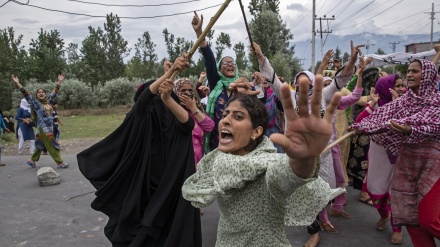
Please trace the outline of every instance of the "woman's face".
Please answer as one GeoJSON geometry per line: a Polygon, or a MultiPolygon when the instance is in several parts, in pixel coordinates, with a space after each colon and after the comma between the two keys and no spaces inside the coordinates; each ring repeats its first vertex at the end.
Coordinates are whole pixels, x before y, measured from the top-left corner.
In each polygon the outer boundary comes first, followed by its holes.
{"type": "Polygon", "coordinates": [[[46,94],[43,89],[38,89],[36,95],[38,99],[43,100],[46,96],[46,94]]]}
{"type": "Polygon", "coordinates": [[[246,108],[243,107],[241,103],[237,99],[229,104],[223,112],[223,116],[219,123],[219,144],[218,149],[225,153],[230,153],[236,155],[244,155],[250,152],[244,149],[249,144],[251,140],[254,140],[260,136],[261,134],[258,127],[254,129],[252,126],[251,118],[246,108]]]}
{"type": "Polygon", "coordinates": [[[219,72],[228,78],[232,78],[235,77],[236,73],[236,66],[235,62],[232,58],[228,57],[224,57],[226,58],[223,58],[220,64],[220,68],[219,72]]]}
{"type": "Polygon", "coordinates": [[[179,90],[179,98],[180,96],[181,95],[185,95],[192,98],[194,97],[193,89],[191,84],[186,83],[184,84],[183,84],[179,90]]]}
{"type": "Polygon", "coordinates": [[[421,64],[418,62],[413,62],[409,65],[406,78],[407,79],[408,87],[409,88],[413,90],[414,92],[418,93],[419,87],[420,87],[421,77],[421,69],[422,71],[421,64]]]}
{"type": "Polygon", "coordinates": [[[401,79],[397,79],[395,82],[394,90],[396,91],[399,96],[403,95],[405,91],[406,86],[403,80],[401,79]]]}

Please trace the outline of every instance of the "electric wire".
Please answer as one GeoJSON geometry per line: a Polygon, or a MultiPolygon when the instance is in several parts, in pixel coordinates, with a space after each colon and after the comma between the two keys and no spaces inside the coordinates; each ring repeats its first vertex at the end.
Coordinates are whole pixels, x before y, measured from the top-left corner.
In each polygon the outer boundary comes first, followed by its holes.
{"type": "MultiPolygon", "coordinates": [[[[150,16],[132,17],[126,16],[118,17],[121,19],[150,19],[157,18],[174,16],[192,13],[195,11],[200,11],[220,6],[223,4],[218,4],[216,5],[215,5],[199,9],[186,12],[183,12],[171,14],[162,15],[150,16]]],[[[27,6],[32,7],[48,11],[61,13],[73,15],[83,16],[95,18],[104,18],[107,16],[93,15],[85,14],[81,13],[77,13],[60,10],[51,9],[33,5],[29,4],[28,4],[24,6],[27,6]]],[[[10,0],[14,2],[16,1],[12,0],[10,0]]]]}
{"type": "Polygon", "coordinates": [[[333,8],[324,15],[327,15],[332,11],[338,7],[344,0],[342,0],[337,4],[336,4],[334,8],[333,8]]]}
{"type": "Polygon", "coordinates": [[[355,25],[344,28],[337,30],[338,31],[348,29],[359,25],[364,23],[381,14],[385,12],[394,7],[404,1],[402,0],[400,0],[400,1],[394,4],[388,8],[369,18],[355,25]]]}
{"type": "Polygon", "coordinates": [[[334,28],[336,28],[343,24],[347,21],[354,17],[355,16],[360,13],[364,10],[370,5],[374,2],[376,1],[374,0],[372,1],[360,9],[356,11],[355,12],[355,13],[336,23],[333,27],[334,28]]]}
{"type": "Polygon", "coordinates": [[[123,7],[149,7],[164,6],[175,5],[188,3],[192,2],[201,1],[199,0],[192,0],[180,2],[172,3],[153,4],[136,5],[124,4],[107,4],[90,2],[77,0],[66,0],[68,1],[81,3],[86,4],[97,5],[104,6],[123,7]]]}

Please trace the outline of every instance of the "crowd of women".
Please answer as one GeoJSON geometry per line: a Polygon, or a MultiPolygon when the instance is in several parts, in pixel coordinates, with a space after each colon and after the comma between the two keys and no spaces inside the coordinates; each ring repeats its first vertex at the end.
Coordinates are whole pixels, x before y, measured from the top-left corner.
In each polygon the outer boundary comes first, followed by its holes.
{"type": "MultiPolygon", "coordinates": [[[[350,220],[351,215],[344,210],[346,187],[349,183],[361,191],[359,200],[375,207],[378,212],[377,230],[383,231],[390,221],[393,231],[390,244],[402,244],[401,227],[406,227],[414,246],[435,247],[435,238],[440,238],[440,95],[438,91],[438,71],[434,62],[422,59],[411,61],[406,75],[387,75],[378,68],[369,66],[371,59],[361,57],[361,45],[350,44],[350,59],[343,65],[332,59],[333,51],[327,52],[317,72],[301,71],[291,83],[284,83],[281,75],[277,75],[258,44],[252,42],[251,51],[258,59],[259,71],[254,74],[251,82],[240,76],[233,58],[226,55],[217,62],[208,42],[202,41],[200,50],[205,62],[205,71],[201,73],[196,89],[188,78],[182,78],[172,81],[171,77],[189,66],[188,55],[184,54],[173,62],[165,61],[163,76],[140,85],[134,98],[135,103],[119,128],[101,141],[77,155],[79,169],[98,191],[91,207],[106,214],[109,218],[104,233],[114,246],[202,246],[200,208],[206,207],[217,201],[220,212],[216,246],[291,246],[285,232],[285,225],[306,226],[310,238],[303,246],[317,246],[320,240],[318,231],[339,232],[329,219],[328,214],[350,220]],[[356,134],[329,149],[325,148],[349,131],[356,134]]],[[[57,94],[64,76],[60,75],[55,89],[48,96],[42,88],[37,90],[35,97],[22,87],[17,77],[11,77],[24,96],[21,121],[26,124],[29,118],[35,119],[36,130],[35,150],[27,165],[35,167],[43,148],[47,149],[59,168],[69,167],[61,158],[50,113],[53,109],[48,101],[57,94]]],[[[203,34],[203,18],[195,14],[191,23],[198,39],[203,34]]]]}

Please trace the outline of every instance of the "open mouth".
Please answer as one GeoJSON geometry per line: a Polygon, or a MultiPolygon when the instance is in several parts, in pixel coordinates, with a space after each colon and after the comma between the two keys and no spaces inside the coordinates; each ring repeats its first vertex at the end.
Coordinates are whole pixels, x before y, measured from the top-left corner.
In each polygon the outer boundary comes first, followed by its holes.
{"type": "Polygon", "coordinates": [[[233,136],[233,134],[229,131],[225,130],[221,130],[220,133],[220,141],[222,144],[226,144],[232,142],[233,136]]]}

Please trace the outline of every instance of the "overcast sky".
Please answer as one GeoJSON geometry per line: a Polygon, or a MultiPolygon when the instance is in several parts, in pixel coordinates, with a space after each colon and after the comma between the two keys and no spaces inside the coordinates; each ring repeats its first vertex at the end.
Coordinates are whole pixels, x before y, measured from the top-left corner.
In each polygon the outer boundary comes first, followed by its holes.
{"type": "MultiPolygon", "coordinates": [[[[173,14],[208,8],[197,13],[205,16],[205,25],[220,7],[209,7],[222,4],[223,0],[127,0],[123,1],[109,0],[85,0],[81,1],[73,0],[30,0],[29,6],[21,5],[11,1],[0,8],[0,28],[13,27],[17,34],[24,34],[23,43],[27,47],[31,39],[35,39],[40,28],[47,30],[57,29],[60,33],[66,44],[73,42],[81,44],[82,40],[88,35],[88,26],[103,27],[105,17],[96,18],[44,10],[32,6],[61,11],[97,16],[104,16],[111,11],[121,17],[148,17],[173,14]],[[172,5],[152,7],[102,6],[89,3],[129,5],[181,3],[172,5]]],[[[440,11],[440,3],[436,0],[316,0],[316,15],[319,17],[335,15],[335,21],[329,21],[329,28],[327,22],[323,22],[323,30],[333,30],[327,42],[331,42],[332,34],[341,35],[354,34],[368,32],[403,35],[412,34],[430,34],[431,28],[430,15],[424,12],[431,12],[432,3],[435,2],[435,11],[440,11]]],[[[128,41],[131,49],[145,30],[149,32],[157,46],[156,51],[161,58],[166,56],[165,44],[163,39],[162,30],[166,28],[177,37],[195,40],[195,35],[190,24],[193,14],[189,13],[170,17],[160,17],[145,19],[129,19],[121,18],[123,37],[128,41]]],[[[312,18],[312,1],[290,0],[281,0],[280,11],[282,18],[287,24],[294,36],[293,42],[311,40],[312,18]]],[[[217,35],[221,32],[227,32],[231,37],[232,44],[243,42],[247,44],[247,35],[238,0],[233,0],[214,26],[217,35]]],[[[434,22],[434,32],[440,32],[440,14],[438,13],[434,22]]],[[[248,7],[249,0],[243,0],[249,22],[252,18],[248,12],[248,7]]],[[[8,0],[0,0],[0,6],[8,0]]],[[[320,22],[316,22],[317,30],[320,22]]],[[[19,0],[25,4],[25,0],[19,0]]],[[[131,54],[135,54],[133,48],[131,54]]]]}

